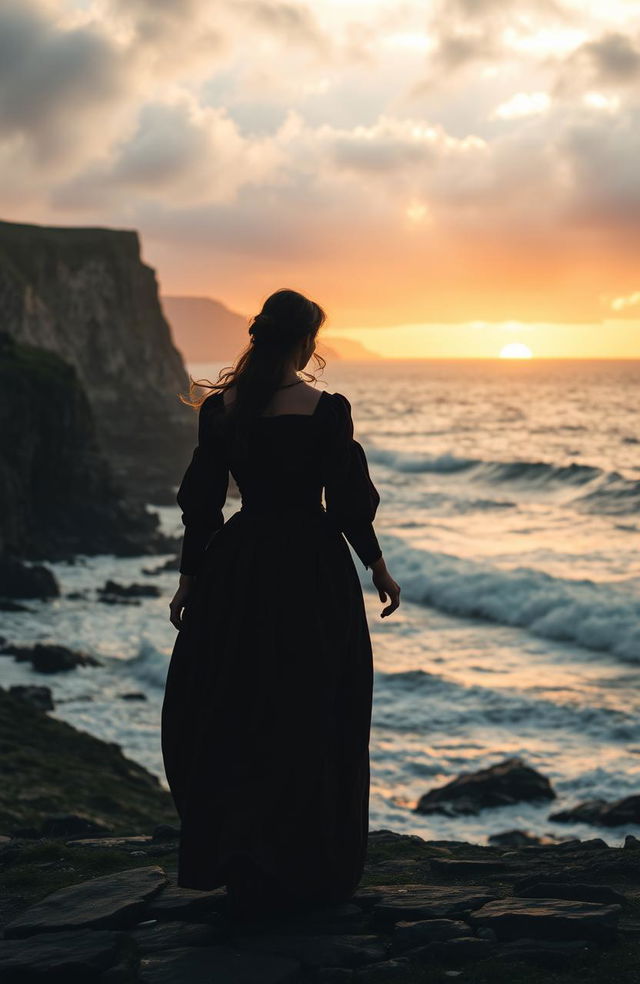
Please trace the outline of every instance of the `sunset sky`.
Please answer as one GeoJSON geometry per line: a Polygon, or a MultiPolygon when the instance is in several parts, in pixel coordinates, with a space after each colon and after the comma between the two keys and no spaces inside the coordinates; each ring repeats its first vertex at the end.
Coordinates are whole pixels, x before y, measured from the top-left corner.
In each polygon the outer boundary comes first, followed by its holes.
{"type": "Polygon", "coordinates": [[[163,294],[210,296],[250,316],[272,290],[287,286],[303,291],[328,309],[327,340],[336,331],[391,356],[495,356],[509,343],[522,343],[538,356],[640,357],[640,2],[620,0],[426,0],[287,0],[2,0],[0,7],[0,218],[12,221],[138,229],[145,261],[156,269],[163,294]]]}

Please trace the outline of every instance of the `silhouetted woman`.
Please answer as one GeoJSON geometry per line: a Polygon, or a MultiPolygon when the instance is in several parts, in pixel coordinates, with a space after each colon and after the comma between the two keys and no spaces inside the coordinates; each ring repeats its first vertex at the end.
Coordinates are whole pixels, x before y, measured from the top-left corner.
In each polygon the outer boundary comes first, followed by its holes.
{"type": "Polygon", "coordinates": [[[180,585],[171,603],[171,622],[179,629],[168,672],[162,711],[162,747],[167,778],[181,821],[178,886],[204,890],[226,885],[232,906],[245,914],[265,900],[269,908],[338,902],[350,898],[363,872],[368,833],[369,749],[373,676],[372,652],[360,581],[344,535],[365,567],[370,568],[387,616],[398,607],[400,589],[386,568],[372,524],[380,499],[369,475],[365,452],[354,438],[350,404],[344,394],[318,391],[297,374],[308,364],[325,314],[318,305],[291,289],[272,294],[249,326],[250,342],[231,370],[221,372],[209,395],[187,401],[199,410],[199,441],[177,495],[185,528],[180,561],[180,585]],[[241,507],[224,523],[223,512],[230,471],[241,493],[241,507]]]}

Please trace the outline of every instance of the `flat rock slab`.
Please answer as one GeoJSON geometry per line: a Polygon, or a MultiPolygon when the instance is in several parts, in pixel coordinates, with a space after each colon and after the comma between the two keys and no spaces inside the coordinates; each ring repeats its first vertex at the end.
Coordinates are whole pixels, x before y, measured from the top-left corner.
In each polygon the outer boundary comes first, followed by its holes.
{"type": "Polygon", "coordinates": [[[521,897],[532,898],[553,898],[578,901],[585,901],[606,904],[614,904],[625,905],[628,901],[623,894],[607,886],[582,883],[571,883],[541,881],[537,883],[527,885],[515,893],[521,897]]]}
{"type": "Polygon", "coordinates": [[[307,968],[334,967],[356,967],[378,960],[384,959],[387,955],[386,946],[374,935],[318,935],[310,936],[270,933],[257,936],[237,936],[234,941],[237,946],[252,952],[271,953],[282,954],[293,958],[307,968]]]}
{"type": "Polygon", "coordinates": [[[27,937],[39,933],[86,928],[125,928],[136,924],[147,901],[167,883],[168,879],[163,869],[156,865],[126,870],[86,881],[56,891],[29,908],[6,926],[4,932],[6,939],[27,937]]]}
{"type": "Polygon", "coordinates": [[[436,941],[440,941],[469,936],[470,928],[466,923],[459,920],[439,919],[431,920],[409,921],[402,921],[396,924],[393,934],[392,945],[394,953],[402,952],[412,948],[436,941]]]}
{"type": "Polygon", "coordinates": [[[589,953],[593,945],[586,940],[551,941],[522,938],[508,943],[503,943],[494,955],[500,959],[524,961],[551,969],[562,968],[569,965],[573,966],[576,959],[589,953]]]}
{"type": "Polygon", "coordinates": [[[24,984],[35,980],[92,982],[98,980],[102,972],[134,955],[136,947],[124,932],[85,929],[71,932],[44,933],[26,943],[22,940],[0,940],[0,977],[4,984],[24,984]]]}
{"type": "Polygon", "coordinates": [[[296,984],[299,979],[300,965],[296,960],[278,955],[249,953],[227,946],[183,948],[164,951],[142,958],[138,978],[141,984],[296,984]]]}
{"type": "Polygon", "coordinates": [[[607,942],[615,938],[619,916],[622,911],[620,905],[603,905],[595,903],[550,898],[540,899],[509,898],[488,903],[470,914],[471,925],[491,928],[499,940],[514,940],[520,937],[554,940],[586,939],[607,942]]]}
{"type": "Polygon", "coordinates": [[[505,871],[508,867],[506,862],[499,860],[451,859],[434,859],[430,860],[429,864],[431,870],[437,873],[452,875],[478,875],[482,876],[485,873],[492,873],[505,871]]]}
{"type": "Polygon", "coordinates": [[[168,883],[158,894],[154,896],[145,910],[145,918],[172,919],[189,917],[226,906],[227,894],[225,888],[220,888],[209,891],[203,891],[181,888],[168,883]]]}
{"type": "Polygon", "coordinates": [[[145,835],[137,835],[129,837],[110,837],[86,838],[70,840],[65,842],[66,846],[71,847],[80,847],[99,848],[103,849],[110,848],[118,848],[139,847],[152,844],[152,840],[151,836],[145,835]]]}
{"type": "Polygon", "coordinates": [[[496,899],[496,891],[485,886],[462,887],[458,886],[441,886],[421,884],[375,886],[363,889],[354,894],[353,902],[372,907],[375,921],[379,923],[391,923],[403,920],[415,920],[454,917],[469,913],[487,903],[496,899]]]}
{"type": "Polygon", "coordinates": [[[174,949],[192,946],[212,945],[228,938],[228,932],[221,927],[217,927],[204,923],[200,923],[176,921],[167,922],[158,922],[153,925],[139,927],[130,933],[131,938],[135,941],[141,953],[148,953],[165,949],[174,949]]]}

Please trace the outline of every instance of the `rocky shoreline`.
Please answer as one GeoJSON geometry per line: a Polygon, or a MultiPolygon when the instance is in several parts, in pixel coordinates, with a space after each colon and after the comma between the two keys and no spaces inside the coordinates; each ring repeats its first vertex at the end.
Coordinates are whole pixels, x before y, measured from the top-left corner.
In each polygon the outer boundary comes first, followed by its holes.
{"type": "MultiPolygon", "coordinates": [[[[559,982],[637,984],[640,953],[640,841],[628,834],[622,847],[610,847],[600,838],[558,840],[518,831],[506,832],[487,846],[372,829],[363,879],[350,901],[334,906],[307,906],[289,914],[267,904],[255,916],[238,916],[224,888],[198,892],[176,888],[178,823],[170,796],[147,771],[124,756],[117,745],[103,742],[51,717],[33,703],[33,695],[0,691],[0,928],[0,978],[8,984],[36,981],[111,984],[317,984],[336,982],[440,984],[454,979],[471,984],[559,982]]],[[[487,795],[487,769],[447,784],[469,804],[470,786],[487,795]]],[[[522,768],[509,759],[493,770],[502,790],[509,772],[522,779],[522,768]]]]}
{"type": "Polygon", "coordinates": [[[624,848],[608,848],[599,840],[505,850],[450,841],[431,841],[386,830],[370,831],[366,871],[354,896],[345,903],[278,914],[266,902],[263,913],[241,918],[234,913],[224,888],[202,893],[175,887],[177,831],[161,827],[154,832],[119,838],[52,836],[37,839],[5,838],[0,851],[4,887],[0,971],[7,984],[36,980],[114,984],[266,984],[426,982],[556,982],[636,982],[640,943],[640,842],[628,837],[624,848]]]}

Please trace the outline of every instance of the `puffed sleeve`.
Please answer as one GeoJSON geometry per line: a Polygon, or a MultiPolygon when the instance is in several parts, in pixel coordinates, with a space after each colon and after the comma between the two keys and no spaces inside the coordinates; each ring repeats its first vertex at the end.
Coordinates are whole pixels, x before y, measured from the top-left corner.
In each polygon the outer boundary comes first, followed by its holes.
{"type": "Polygon", "coordinates": [[[332,412],[328,422],[323,464],[324,470],[325,505],[327,514],[339,531],[343,533],[359,558],[367,568],[380,557],[382,553],[372,524],[381,498],[370,477],[364,448],[354,438],[354,428],[349,400],[343,394],[333,393],[331,401],[332,412]]]}
{"type": "Polygon", "coordinates": [[[206,547],[212,536],[224,523],[222,508],[226,500],[229,478],[228,461],[222,443],[213,425],[214,417],[220,411],[221,395],[215,392],[200,406],[198,421],[198,443],[180,485],[176,498],[182,513],[182,522],[185,527],[180,557],[179,572],[188,575],[196,575],[199,571],[206,547]]]}

